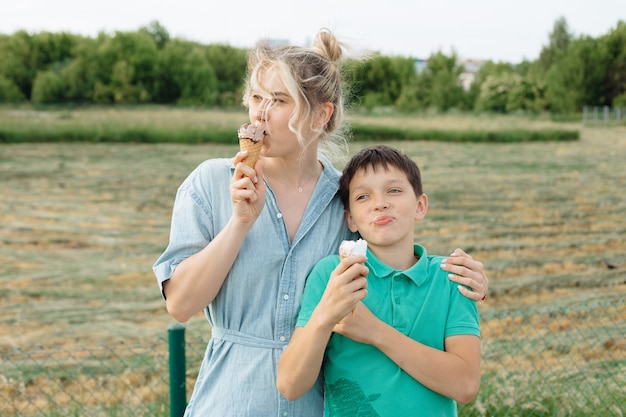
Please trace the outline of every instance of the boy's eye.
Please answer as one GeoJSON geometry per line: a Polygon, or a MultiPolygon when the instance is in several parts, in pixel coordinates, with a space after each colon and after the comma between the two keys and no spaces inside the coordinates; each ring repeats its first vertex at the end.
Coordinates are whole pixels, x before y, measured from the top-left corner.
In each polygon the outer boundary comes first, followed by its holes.
{"type": "Polygon", "coordinates": [[[359,195],[358,194],[355,198],[356,201],[363,200],[367,198],[367,195],[363,194],[359,195]]]}
{"type": "Polygon", "coordinates": [[[401,193],[402,191],[401,189],[397,188],[393,188],[388,191],[391,193],[401,193]]]}

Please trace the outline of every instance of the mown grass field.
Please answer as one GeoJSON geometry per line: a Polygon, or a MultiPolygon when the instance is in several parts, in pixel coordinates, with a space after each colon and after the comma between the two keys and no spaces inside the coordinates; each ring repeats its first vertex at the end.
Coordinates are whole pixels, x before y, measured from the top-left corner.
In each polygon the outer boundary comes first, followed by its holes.
{"type": "MultiPolygon", "coordinates": [[[[490,279],[490,299],[480,305],[484,337],[500,337],[511,332],[524,336],[532,329],[545,328],[549,331],[542,340],[565,334],[578,348],[565,348],[556,338],[551,353],[567,350],[583,361],[593,357],[614,359],[622,370],[626,359],[624,294],[626,287],[626,127],[584,127],[572,122],[565,127],[581,129],[580,141],[515,143],[446,143],[430,141],[388,141],[416,159],[423,171],[425,191],[430,198],[429,215],[416,228],[416,240],[426,245],[430,253],[445,254],[460,246],[484,263],[490,279]],[[588,330],[598,326],[612,326],[603,351],[584,344],[588,330]],[[573,313],[556,321],[541,310],[555,306],[571,307],[573,313]],[[577,312],[576,305],[605,301],[593,317],[577,312]],[[507,311],[531,306],[538,314],[528,318],[510,316],[507,311]]],[[[150,267],[167,244],[170,216],[176,188],[193,168],[207,158],[233,156],[237,149],[234,145],[200,144],[26,143],[0,145],[0,312],[0,354],[41,345],[47,349],[76,350],[76,346],[123,340],[127,343],[148,343],[164,335],[170,322],[150,267]]],[[[494,128],[519,123],[529,129],[562,126],[548,121],[515,118],[487,119],[448,116],[410,120],[387,117],[375,118],[367,123],[412,123],[463,129],[489,122],[494,128]]],[[[526,352],[515,352],[515,342],[503,340],[506,352],[486,352],[485,372],[498,373],[504,362],[513,360],[522,370],[540,362],[546,370],[558,364],[549,355],[536,358],[526,352]]],[[[205,337],[210,329],[200,314],[188,323],[188,335],[205,337]]],[[[201,112],[162,113],[163,118],[200,124],[201,112]]],[[[222,123],[227,116],[208,112],[201,123],[222,123]]],[[[372,143],[354,141],[350,152],[372,143]]],[[[236,125],[246,120],[240,115],[228,122],[236,125]]],[[[187,364],[195,371],[200,362],[187,364]]]]}

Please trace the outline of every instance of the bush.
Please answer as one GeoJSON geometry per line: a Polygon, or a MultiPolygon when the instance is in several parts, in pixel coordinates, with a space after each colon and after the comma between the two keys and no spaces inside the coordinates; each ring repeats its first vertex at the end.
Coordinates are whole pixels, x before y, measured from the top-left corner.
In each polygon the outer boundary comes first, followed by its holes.
{"type": "Polygon", "coordinates": [[[514,81],[510,73],[502,76],[488,76],[481,86],[479,95],[476,104],[476,110],[480,111],[505,112],[508,99],[508,92],[513,87],[514,81]]]}
{"type": "Polygon", "coordinates": [[[7,103],[15,103],[27,100],[22,93],[17,85],[12,81],[1,75],[0,76],[0,102],[7,103]]]}
{"type": "Polygon", "coordinates": [[[625,92],[620,95],[614,98],[612,103],[613,107],[626,107],[626,92],[625,92]]]}
{"type": "Polygon", "coordinates": [[[33,104],[41,104],[60,103],[64,101],[66,87],[65,83],[60,75],[52,70],[46,71],[39,71],[34,81],[31,96],[31,100],[33,104]]]}

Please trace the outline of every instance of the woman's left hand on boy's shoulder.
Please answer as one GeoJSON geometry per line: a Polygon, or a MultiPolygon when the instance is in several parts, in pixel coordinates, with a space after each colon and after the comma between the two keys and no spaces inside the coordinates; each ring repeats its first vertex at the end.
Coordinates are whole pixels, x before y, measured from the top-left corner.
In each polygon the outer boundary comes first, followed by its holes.
{"type": "Polygon", "coordinates": [[[442,261],[441,268],[449,273],[448,278],[452,281],[461,284],[458,289],[462,294],[471,299],[477,301],[486,299],[488,291],[488,279],[484,270],[484,265],[480,262],[475,260],[461,249],[457,248],[450,256],[442,261]]]}

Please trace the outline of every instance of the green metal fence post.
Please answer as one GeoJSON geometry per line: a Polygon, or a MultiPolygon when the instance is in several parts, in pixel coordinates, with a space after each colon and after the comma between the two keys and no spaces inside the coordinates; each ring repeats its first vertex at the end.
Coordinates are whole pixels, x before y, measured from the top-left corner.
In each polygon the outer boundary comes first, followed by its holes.
{"type": "Polygon", "coordinates": [[[170,417],[182,417],[184,413],[186,405],[186,386],[185,375],[186,371],[185,358],[185,326],[179,323],[175,323],[169,326],[168,331],[169,359],[170,385],[170,417]]]}

